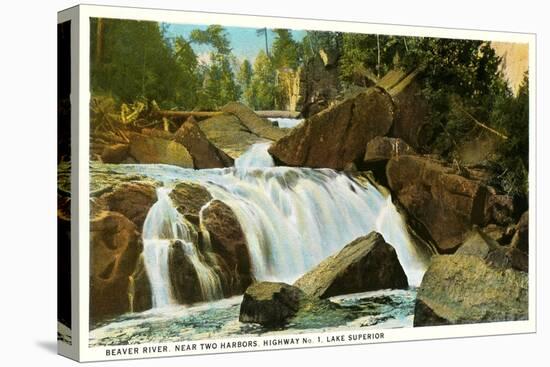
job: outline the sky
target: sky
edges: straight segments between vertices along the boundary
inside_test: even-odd
[[[256,35],[256,28],[230,27],[224,27],[231,44],[233,54],[240,60],[248,59],[252,63],[260,50],[265,50],[265,37]],[[192,30],[197,29],[205,30],[209,25],[175,24],[166,24],[166,37],[172,37],[183,36],[187,41]],[[193,44],[192,46],[199,59],[206,59],[211,50],[210,46]],[[294,40],[301,41],[306,34],[306,31],[297,31],[293,30],[292,33]],[[268,47],[271,50],[275,35],[274,31],[268,30]]]

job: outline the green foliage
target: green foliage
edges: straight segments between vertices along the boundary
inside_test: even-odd
[[[283,69],[287,68],[292,69],[296,69],[300,63],[300,48],[297,42],[293,40],[291,32],[287,29],[275,29],[276,36],[272,48],[272,60],[273,66],[277,69]]]
[[[192,30],[190,37],[191,41],[200,44],[206,44],[211,46],[215,49],[218,54],[229,55],[231,52],[230,43],[224,28],[219,25],[211,25],[205,30]]]
[[[317,31],[307,31],[306,34],[301,43],[301,53],[304,60],[310,60],[318,54],[319,50],[323,49],[328,52],[340,54],[343,41],[343,33],[339,32]]]
[[[497,162],[500,181],[503,190],[509,193],[518,195],[527,195],[528,191],[529,147],[529,91],[528,74],[526,74],[516,97],[511,94],[500,96],[495,103],[495,107],[491,113],[491,120],[499,130],[503,132],[508,138],[500,144],[497,151],[499,155]]]
[[[367,86],[375,83],[378,78],[393,68],[418,71],[417,79],[421,87],[423,97],[428,101],[430,108],[429,125],[432,136],[427,145],[421,148],[426,152],[439,154],[450,160],[459,159],[459,149],[462,143],[476,138],[482,134],[493,134],[494,140],[498,142],[490,164],[494,167],[496,180],[493,184],[506,192],[516,195],[527,194],[528,160],[528,87],[526,78],[517,98],[513,96],[499,69],[501,61],[488,42],[473,40],[463,40],[409,37],[383,36],[356,34],[343,34],[340,64],[341,80],[349,85]],[[482,127],[478,121],[508,138],[504,139]]]
[[[213,110],[218,109],[229,102],[234,101],[239,99],[241,91],[235,80],[232,64],[234,61],[234,57],[231,53],[230,43],[224,28],[218,25],[211,25],[205,30],[193,30],[190,36],[191,42],[195,42],[199,44],[205,44],[210,46],[215,50],[210,55],[210,62],[205,67],[203,74],[203,84],[199,96],[198,109]]]
[[[241,64],[237,76],[236,76],[238,84],[242,91],[246,91],[249,87],[252,80],[253,73],[253,69],[251,64],[246,58]]]
[[[270,54],[268,44],[268,29],[264,27],[265,28],[257,29],[256,31],[256,35],[259,37],[264,37],[265,43],[265,52],[268,57],[270,57]]]
[[[168,107],[178,103],[175,86],[181,85],[185,83],[184,77],[179,73],[179,68],[165,39],[163,30],[157,23],[128,20],[91,18],[91,88],[93,94],[111,94],[123,102],[130,102],[139,98],[155,99],[160,101],[163,106]]]
[[[343,81],[357,85],[365,86],[370,84],[393,68],[398,63],[400,55],[404,54],[408,47],[406,43],[406,38],[394,36],[376,35],[345,33],[342,38],[341,77]]]
[[[276,80],[276,73],[270,58],[266,54],[262,49],[258,54],[254,63],[253,74],[249,87],[245,91],[245,100],[250,107],[259,110],[274,109],[275,95],[273,92],[273,88]]]
[[[181,87],[176,90],[176,100],[180,102],[180,106],[190,109],[194,108],[198,102],[198,91],[200,87],[200,78],[197,57],[191,46],[191,44],[182,37],[178,37],[175,42],[174,51],[174,57],[180,69]]]

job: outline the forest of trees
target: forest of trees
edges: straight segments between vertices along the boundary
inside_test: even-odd
[[[265,49],[260,49],[253,62],[246,60],[239,61],[233,52],[228,34],[222,26],[212,25],[203,30],[193,30],[187,40],[182,37],[168,38],[165,26],[159,23],[116,19],[91,19],[91,78],[92,94],[112,97],[116,103],[130,103],[137,100],[155,100],[161,108],[187,110],[216,110],[231,101],[240,101],[257,110],[285,109],[289,97],[280,80],[283,73],[297,72],[319,55],[319,50],[338,55],[339,80],[342,93],[350,89],[370,86],[391,69],[417,70],[423,96],[430,105],[431,140],[425,150],[452,159],[456,151],[457,144],[480,133],[480,128],[471,120],[482,121],[506,137],[506,142],[499,146],[498,155],[492,163],[500,174],[501,185],[509,192],[527,193],[528,159],[528,94],[527,74],[518,94],[513,95],[499,68],[500,60],[488,42],[472,40],[459,40],[309,31],[301,41],[294,40],[290,31],[285,29],[274,29],[274,41],[270,46],[267,41],[267,28],[257,30],[258,37],[265,38]],[[211,51],[208,62],[200,62],[192,45],[207,45]]]
[[[215,110],[229,102],[241,100],[256,109],[280,109],[284,104],[284,99],[276,98],[282,94],[277,89],[277,72],[287,69],[297,70],[302,61],[299,44],[293,40],[290,31],[281,29],[274,30],[275,34],[272,50],[268,50],[267,41],[265,50],[260,50],[253,65],[246,59],[239,63],[232,50],[228,36],[224,28],[218,25],[211,25],[205,30],[197,29],[191,32],[189,39],[166,37],[166,29],[162,24],[130,20],[92,19],[91,59],[92,71],[92,92],[97,95],[109,95],[117,101],[127,103],[140,99],[155,100],[161,107],[194,110]],[[211,50],[209,62],[199,63],[197,55],[192,48],[193,44],[209,46]],[[259,38],[264,36],[258,31]]]

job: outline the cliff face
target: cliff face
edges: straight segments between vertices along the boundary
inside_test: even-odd
[[[296,70],[289,69],[279,70],[277,76],[279,85],[282,86],[283,94],[284,101],[280,101],[284,103],[284,104],[281,108],[288,111],[296,111],[298,108],[298,102],[300,95],[300,83],[301,67]]]
[[[517,95],[518,91],[523,79],[524,73],[529,69],[529,49],[528,44],[496,42],[491,42],[491,46],[495,51],[498,56],[502,57],[501,69],[503,72],[513,93]]]
[[[340,90],[338,59],[338,55],[327,53],[321,50],[320,54],[308,61],[300,71],[299,79],[299,97],[297,103],[297,109],[301,111],[302,116],[306,118],[315,114],[326,108],[330,107],[334,102]]]

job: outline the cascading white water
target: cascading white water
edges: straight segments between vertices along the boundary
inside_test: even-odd
[[[297,126],[304,121],[303,119],[287,118],[268,118],[270,121],[277,122],[277,126],[280,128],[293,128]]]
[[[249,150],[236,159],[234,163],[236,170],[246,170],[252,168],[257,168],[274,167],[274,161],[270,154],[267,151],[271,143],[269,142],[260,143],[254,144],[249,148]]]
[[[150,209],[146,217],[143,228],[144,258],[145,267],[150,281],[153,299],[153,308],[164,307],[175,303],[172,293],[168,262],[170,246],[174,241],[179,240],[185,255],[196,270],[203,299],[207,301],[221,298],[223,294],[219,278],[215,272],[206,264],[200,258],[190,236],[189,230],[184,219],[174,206],[169,196],[170,188],[162,187],[157,189],[157,201]]]
[[[389,197],[385,197],[371,184],[361,185],[345,174],[329,169],[316,169],[273,166],[273,160],[267,151],[269,143],[260,143],[253,146],[235,162],[235,168],[199,170],[194,170],[162,165],[139,165],[131,166],[133,170],[167,182],[186,180],[198,182],[206,187],[214,198],[225,202],[235,213],[245,233],[255,277],[260,280],[276,280],[291,283],[327,257],[337,252],[351,241],[374,230],[382,234],[387,242],[393,246],[412,286],[418,286],[427,266],[418,254],[408,235],[405,224]]]

